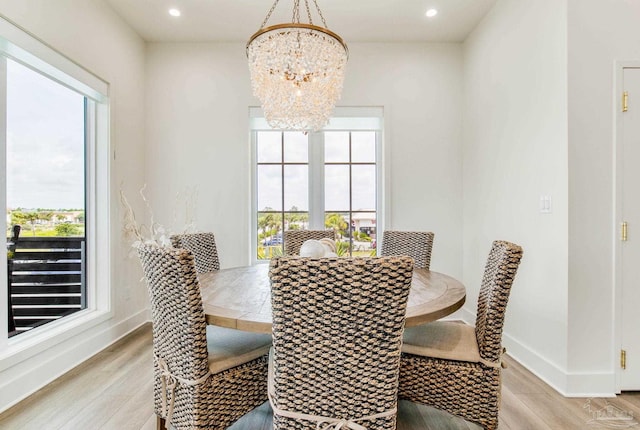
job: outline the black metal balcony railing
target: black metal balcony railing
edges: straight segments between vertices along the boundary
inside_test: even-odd
[[[86,308],[85,269],[85,237],[20,237],[15,244],[13,255],[8,260],[9,315],[13,314],[14,331],[9,334],[14,335],[39,326]]]

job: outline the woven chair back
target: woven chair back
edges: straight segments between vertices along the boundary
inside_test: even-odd
[[[390,410],[396,406],[401,342],[408,296],[411,284],[413,264],[409,257],[347,258],[318,258],[282,257],[272,260],[270,270],[272,294],[275,404],[279,409],[342,419],[355,419]],[[274,418],[274,429],[315,429],[317,423],[276,416]],[[370,430],[395,428],[396,417],[395,415],[360,423]]]
[[[219,270],[220,266],[218,254],[214,234],[209,232],[200,232],[202,233],[182,234],[177,234],[170,237],[173,247],[186,249],[192,252],[195,258],[196,269],[198,273],[206,273]]]
[[[152,324],[153,328],[153,351],[156,358],[165,360],[172,373],[178,377],[190,380],[196,380],[208,373],[208,359],[205,316],[193,256],[190,251],[184,249],[166,248],[153,245],[142,245],[137,248],[150,294]],[[159,369],[154,365],[156,385],[160,379]],[[161,390],[155,389],[156,397]]]
[[[506,308],[512,284],[524,251],[520,246],[506,241],[494,241],[486,264],[478,300],[477,314],[475,331],[481,357],[486,360],[496,362],[500,361],[502,350],[502,333]]]
[[[286,230],[283,237],[284,243],[284,249],[283,251],[284,255],[293,256],[299,255],[302,244],[308,240],[319,240],[325,238],[335,240],[335,230]]]
[[[383,238],[381,255],[386,256],[391,256],[406,255],[411,256],[414,260],[414,267],[429,269],[434,238],[434,232],[397,231],[388,230],[383,232]]]

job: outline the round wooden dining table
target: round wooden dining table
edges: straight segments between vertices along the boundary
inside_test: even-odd
[[[232,268],[198,275],[206,318],[208,324],[258,333],[271,333],[272,318],[271,309],[270,284],[268,274],[269,264],[259,264],[251,266]],[[406,326],[411,327],[436,320],[455,312],[464,304],[466,296],[465,289],[461,282],[447,275],[425,269],[414,269],[412,283],[408,301],[406,316]]]

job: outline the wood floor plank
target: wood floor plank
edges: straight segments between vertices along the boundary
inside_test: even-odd
[[[150,365],[148,371],[144,371],[146,382],[139,386],[138,388],[126,403],[116,410],[109,420],[104,423],[99,430],[137,430],[144,429],[149,417],[155,418],[153,410],[153,374]],[[152,420],[150,429],[155,430],[155,420]]]
[[[507,354],[503,356],[507,366],[502,372],[502,377],[503,385],[508,386],[512,393],[517,394],[539,394],[544,393],[552,395],[557,394],[555,390],[543,381],[535,376],[523,366]]]
[[[99,401],[95,398],[79,413],[59,428],[62,430],[69,430],[93,428],[100,428],[113,419],[118,410],[124,406],[131,404],[135,394],[143,390],[147,397],[143,402],[152,406],[150,402],[152,394],[152,356],[147,352],[141,354],[127,355],[126,361],[116,360],[122,362],[127,371],[121,373],[119,377],[115,377],[118,372],[113,373],[114,377],[111,384],[105,387],[99,397]],[[151,407],[146,407],[145,417],[152,411]],[[137,426],[136,430],[147,420],[143,419]],[[141,389],[147,385],[147,390]],[[120,357],[126,357],[123,353]]]
[[[99,397],[105,387],[110,386],[117,377],[128,375],[128,367],[124,366],[108,371],[102,370],[104,364],[111,361],[117,354],[134,357],[138,354],[150,354],[151,349],[148,340],[150,336],[150,326],[145,326],[119,342],[121,352],[115,353],[111,350],[105,350],[75,368],[7,411],[0,416],[0,429],[18,429],[25,430],[58,429],[71,420],[86,407],[91,403],[100,402]]]
[[[518,427],[514,428],[509,426],[500,416],[499,419],[498,430],[519,430],[519,428]]]
[[[149,418],[141,428],[140,430],[156,430],[156,415],[154,414],[149,417]]]
[[[510,387],[502,386],[502,399],[500,413],[500,419],[499,428],[502,430],[510,428],[521,430],[551,430],[551,427],[515,395],[511,392]]]
[[[62,426],[56,427],[60,430],[95,429],[100,428],[113,417],[121,405],[126,404],[131,398],[131,396],[113,395],[105,395],[100,397],[100,402],[91,402],[77,414],[65,422]]]
[[[640,392],[625,392],[622,396],[618,396],[614,399],[606,399],[611,403],[617,406],[624,411],[632,413],[636,420],[640,422]]]
[[[586,422],[585,417],[581,414],[578,415],[567,407],[569,403],[563,397],[555,398],[547,394],[518,394],[517,397],[533,411],[548,426],[552,429],[558,429],[569,430],[573,429],[577,430],[586,428]]]

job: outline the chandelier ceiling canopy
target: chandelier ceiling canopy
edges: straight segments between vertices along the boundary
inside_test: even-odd
[[[316,0],[312,0],[323,26],[314,25],[309,0],[304,0],[309,23],[300,23],[300,0],[294,0],[292,22],[265,27],[279,0],[275,0],[259,30],[249,38],[246,49],[254,95],[260,100],[266,119],[272,128],[289,130],[316,131],[325,126],[342,91],[345,68],[348,57],[348,47],[339,35],[329,30]]]

